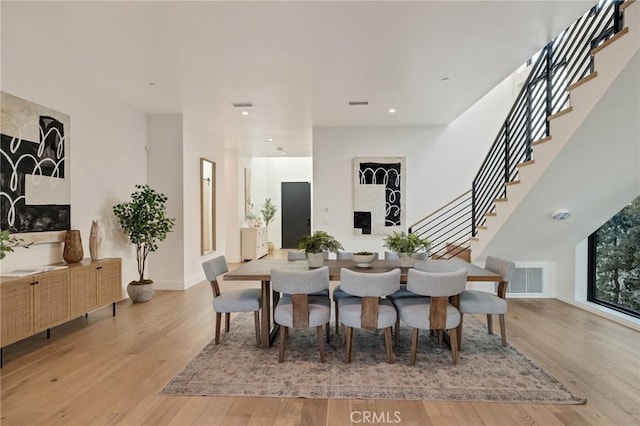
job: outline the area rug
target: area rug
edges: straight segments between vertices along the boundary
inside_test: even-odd
[[[408,366],[411,331],[406,327],[402,327],[400,345],[395,349],[396,364],[387,364],[383,333],[373,330],[354,330],[352,362],[348,365],[344,361],[345,350],[340,338],[336,336],[332,327],[331,344],[325,344],[327,358],[325,364],[319,361],[315,329],[299,329],[289,333],[286,344],[285,363],[278,364],[278,338],[271,348],[265,349],[255,347],[252,315],[239,314],[232,319],[230,333],[224,333],[220,345],[208,344],[161,392],[166,395],[236,396],[347,399],[433,400],[566,404],[584,404],[586,400],[575,395],[567,388],[511,345],[506,348],[501,347],[499,334],[488,335],[484,324],[473,316],[465,316],[463,350],[459,352],[459,365],[452,365],[450,349],[439,346],[436,338],[423,331],[420,337],[416,366]]]

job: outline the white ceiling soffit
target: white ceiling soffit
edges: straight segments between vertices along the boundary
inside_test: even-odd
[[[288,155],[310,155],[312,126],[418,126],[448,124],[589,8],[594,1],[365,1],[217,2],[211,1],[109,2],[1,2],[2,33],[2,62],[26,55],[77,80],[102,89],[145,113],[188,113],[218,130],[228,142],[249,148],[255,155],[278,155],[276,144],[286,147]],[[241,116],[232,102],[252,102],[248,116]],[[353,100],[370,102],[367,106],[348,106]],[[270,146],[263,141],[270,137],[276,141]],[[386,112],[393,106],[396,114]]]

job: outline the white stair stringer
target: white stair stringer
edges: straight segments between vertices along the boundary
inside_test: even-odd
[[[533,164],[519,168],[519,184],[507,187],[507,201],[496,202],[495,215],[486,217],[485,229],[478,230],[476,238],[471,240],[472,260],[483,259],[489,253],[516,259],[553,260],[587,236],[640,193],[640,82],[640,70],[638,65],[640,54],[640,2],[634,2],[625,8],[625,26],[629,31],[595,54],[594,60],[597,76],[571,90],[570,99],[572,111],[551,120],[550,125],[551,140],[533,146]],[[561,225],[550,220],[550,212],[558,208],[570,208],[573,217]]]

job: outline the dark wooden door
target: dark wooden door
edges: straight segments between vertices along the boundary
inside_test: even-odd
[[[282,248],[287,248],[292,249],[297,248],[297,242],[302,236],[310,234],[311,225],[310,220],[311,211],[310,186],[310,182],[281,182],[281,200],[282,206],[281,210],[282,228]]]

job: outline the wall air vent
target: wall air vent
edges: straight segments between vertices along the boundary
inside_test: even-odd
[[[511,294],[544,294],[544,267],[516,267],[514,275],[512,280],[508,287],[507,292]]]
[[[246,108],[253,107],[253,104],[250,102],[237,102],[231,104],[236,108]]]
[[[367,101],[350,101],[349,100],[348,105],[353,106],[365,106],[369,104],[369,102]]]

